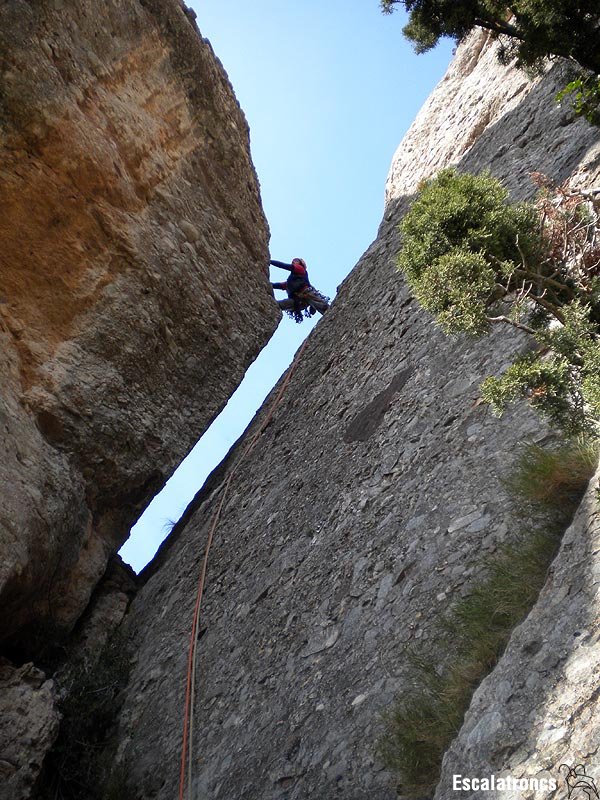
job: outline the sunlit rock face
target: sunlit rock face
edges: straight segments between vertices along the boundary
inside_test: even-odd
[[[435,796],[436,800],[455,797],[453,783],[455,775],[482,779],[491,777],[518,782],[516,790],[520,795],[540,800],[550,797],[578,796],[595,798],[600,778],[600,724],[598,720],[600,673],[600,628],[598,611],[600,598],[600,509],[598,492],[600,473],[597,473],[564,539],[537,603],[525,621],[516,629],[500,662],[476,692],[460,733],[446,754],[439,784]],[[481,795],[476,791],[463,791],[460,796],[474,800]]]
[[[248,128],[220,64],[179,1],[105,2],[70,0],[64,3],[11,1],[0,6],[0,429],[0,557],[0,638],[25,651],[35,650],[34,638],[69,629],[81,613],[110,556],[123,541],[132,522],[221,409],[280,318],[268,282],[268,228],[261,209],[257,179],[250,159]]]
[[[479,33],[467,41],[398,150],[388,181],[386,212],[378,236],[341,287],[332,308],[311,335],[278,406],[272,409],[276,388],[241,441],[200,492],[153,566],[129,611],[128,622],[138,655],[121,720],[116,765],[130,777],[130,798],[171,798],[177,795],[189,634],[204,545],[219,498],[217,489],[269,412],[273,417],[233,481],[212,548],[200,630],[194,734],[193,795],[208,798],[343,798],[355,800],[393,800],[397,787],[373,754],[382,711],[396,694],[410,691],[412,668],[406,650],[419,649],[435,638],[436,624],[449,603],[467,593],[484,571],[483,561],[517,530],[501,478],[507,474],[520,444],[526,439],[543,440],[549,431],[528,408],[514,408],[499,421],[478,400],[481,379],[502,369],[524,342],[516,332],[498,331],[483,341],[446,338],[414,301],[394,265],[400,244],[397,227],[421,179],[452,162],[461,170],[489,169],[508,184],[515,198],[530,197],[535,189],[527,174],[534,170],[589,186],[598,180],[600,165],[599,133],[553,102],[563,77],[558,66],[532,84],[513,68],[499,66],[488,37]]]
[[[589,154],[590,144],[594,142],[594,133],[582,122],[574,123],[568,105],[555,103],[556,94],[566,81],[564,67],[555,65],[545,77],[532,80],[521,70],[500,67],[496,48],[487,33],[480,32],[472,35],[460,46],[446,74],[425,103],[394,155],[385,188],[386,205],[415,191],[420,181],[433,175],[442,168],[454,166],[473,172],[489,170],[500,177],[516,198],[530,195],[535,188],[528,177],[531,171],[543,172],[559,182],[570,178],[574,185],[590,180],[590,161],[594,162],[594,154]]]

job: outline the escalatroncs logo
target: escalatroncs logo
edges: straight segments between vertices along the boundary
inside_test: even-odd
[[[568,789],[568,800],[600,800],[600,796],[597,788],[594,779],[586,774],[586,770],[584,764],[578,764],[573,767],[567,764],[560,764],[559,771],[564,778]]]

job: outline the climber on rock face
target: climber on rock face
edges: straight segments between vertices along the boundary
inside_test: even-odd
[[[279,307],[290,315],[297,322],[303,322],[303,310],[305,316],[310,317],[318,310],[322,315],[329,307],[329,300],[311,285],[309,279],[305,261],[300,258],[294,258],[290,264],[274,260],[269,261],[271,265],[287,270],[291,273],[286,282],[279,282],[271,284],[274,289],[283,289],[287,291],[288,299],[278,301]]]

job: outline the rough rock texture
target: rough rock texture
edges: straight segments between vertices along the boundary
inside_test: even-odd
[[[106,572],[96,587],[85,612],[78,622],[70,638],[68,659],[61,663],[55,677],[60,689],[69,685],[71,675],[75,671],[93,666],[98,660],[103,649],[110,637],[119,627],[139,584],[138,578],[130,567],[122,562],[118,555],[110,559]]]
[[[598,611],[600,599],[600,514],[598,490],[599,472],[591,482],[586,496],[563,541],[538,602],[527,618],[515,631],[499,664],[477,690],[460,733],[445,756],[441,778],[435,796],[436,800],[455,797],[451,782],[454,774],[477,777],[510,775],[514,778],[555,779],[557,790],[520,791],[517,795],[525,799],[562,798],[567,796],[566,769],[560,765],[583,765],[586,774],[600,786],[600,624]],[[461,792],[461,797],[471,800],[481,795],[477,792]],[[586,795],[580,787],[572,796],[593,799],[594,793]],[[508,797],[506,793],[496,792],[486,795],[493,798]]]
[[[564,67],[555,65],[546,78],[532,81],[520,70],[498,68],[496,51],[487,34],[481,32],[472,36],[459,48],[446,74],[422,108],[394,156],[386,184],[386,203],[389,208],[394,200],[413,192],[420,181],[451,165],[460,166],[463,159],[467,170],[478,171],[488,169],[499,175],[515,196],[524,197],[534,190],[527,173],[538,170],[560,182],[570,177],[574,185],[590,179],[586,155],[595,136],[589,128],[583,134],[582,122],[572,126],[573,118],[568,106],[558,106],[555,101],[556,91],[565,84]]]
[[[385,188],[386,204],[395,198],[412,193],[420,181],[452,163],[457,163],[477,141],[480,135],[509,112],[517,108],[534,86],[524,73],[517,70],[498,70],[496,48],[490,47],[487,34],[480,33],[471,38],[467,46],[459,47],[445,76],[425,103],[394,155]],[[427,147],[423,148],[423,140],[427,140]],[[509,138],[513,147],[517,143]]]
[[[39,775],[46,752],[51,745],[58,731],[59,717],[55,707],[55,697],[53,680],[47,680],[43,672],[28,663],[17,669],[5,659],[0,658],[0,753],[0,797],[4,800],[17,800],[21,797],[28,797]]]
[[[410,164],[420,165],[404,183],[397,174],[388,185],[388,208],[379,235],[340,290],[332,308],[309,339],[278,408],[243,470],[237,473],[212,550],[201,630],[195,731],[194,796],[216,798],[334,798],[380,800],[396,796],[393,781],[373,759],[379,712],[406,683],[405,647],[430,638],[433,625],[450,600],[466,592],[481,569],[481,560],[512,532],[513,525],[499,477],[506,473],[520,441],[546,435],[539,419],[525,409],[515,409],[498,422],[477,402],[481,377],[499,370],[522,340],[501,330],[483,342],[446,338],[412,300],[394,266],[398,245],[397,224],[421,176],[453,160],[464,170],[487,168],[510,182],[516,196],[527,196],[533,187],[523,174],[536,168],[559,180],[579,170],[581,182],[594,180],[600,166],[598,133],[554,106],[556,69],[540,82],[526,87],[521,74],[495,64],[486,37],[474,36],[456,58],[484,94],[501,93],[496,112],[481,124],[480,98],[471,94],[472,116],[465,116],[457,78],[449,95],[445,83],[404,142],[394,164],[410,149]],[[131,798],[172,798],[177,791],[187,647],[197,580],[216,488],[241,451],[239,444],[194,501],[132,606],[128,619],[139,653],[121,723],[119,761],[131,778]],[[445,142],[435,164],[428,162],[433,132],[443,129]],[[275,397],[272,393],[245,436],[253,435]],[[475,128],[455,152],[452,141],[464,135],[465,117]],[[513,82],[515,101],[502,109]]]
[[[221,409],[280,318],[268,282],[268,229],[261,210],[256,177],[250,160],[248,129],[222,68],[177,0],[31,2],[13,0],[0,6],[0,424],[0,606],[0,637],[18,651],[33,651],[37,642],[74,626],[107,564],[141,510]]]

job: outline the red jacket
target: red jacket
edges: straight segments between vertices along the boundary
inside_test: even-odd
[[[286,282],[272,283],[273,288],[282,289],[287,290],[288,296],[292,297],[305,287],[311,285],[306,267],[298,263],[293,264],[289,264],[271,259],[270,264],[279,268],[285,269],[290,271],[290,276]]]

